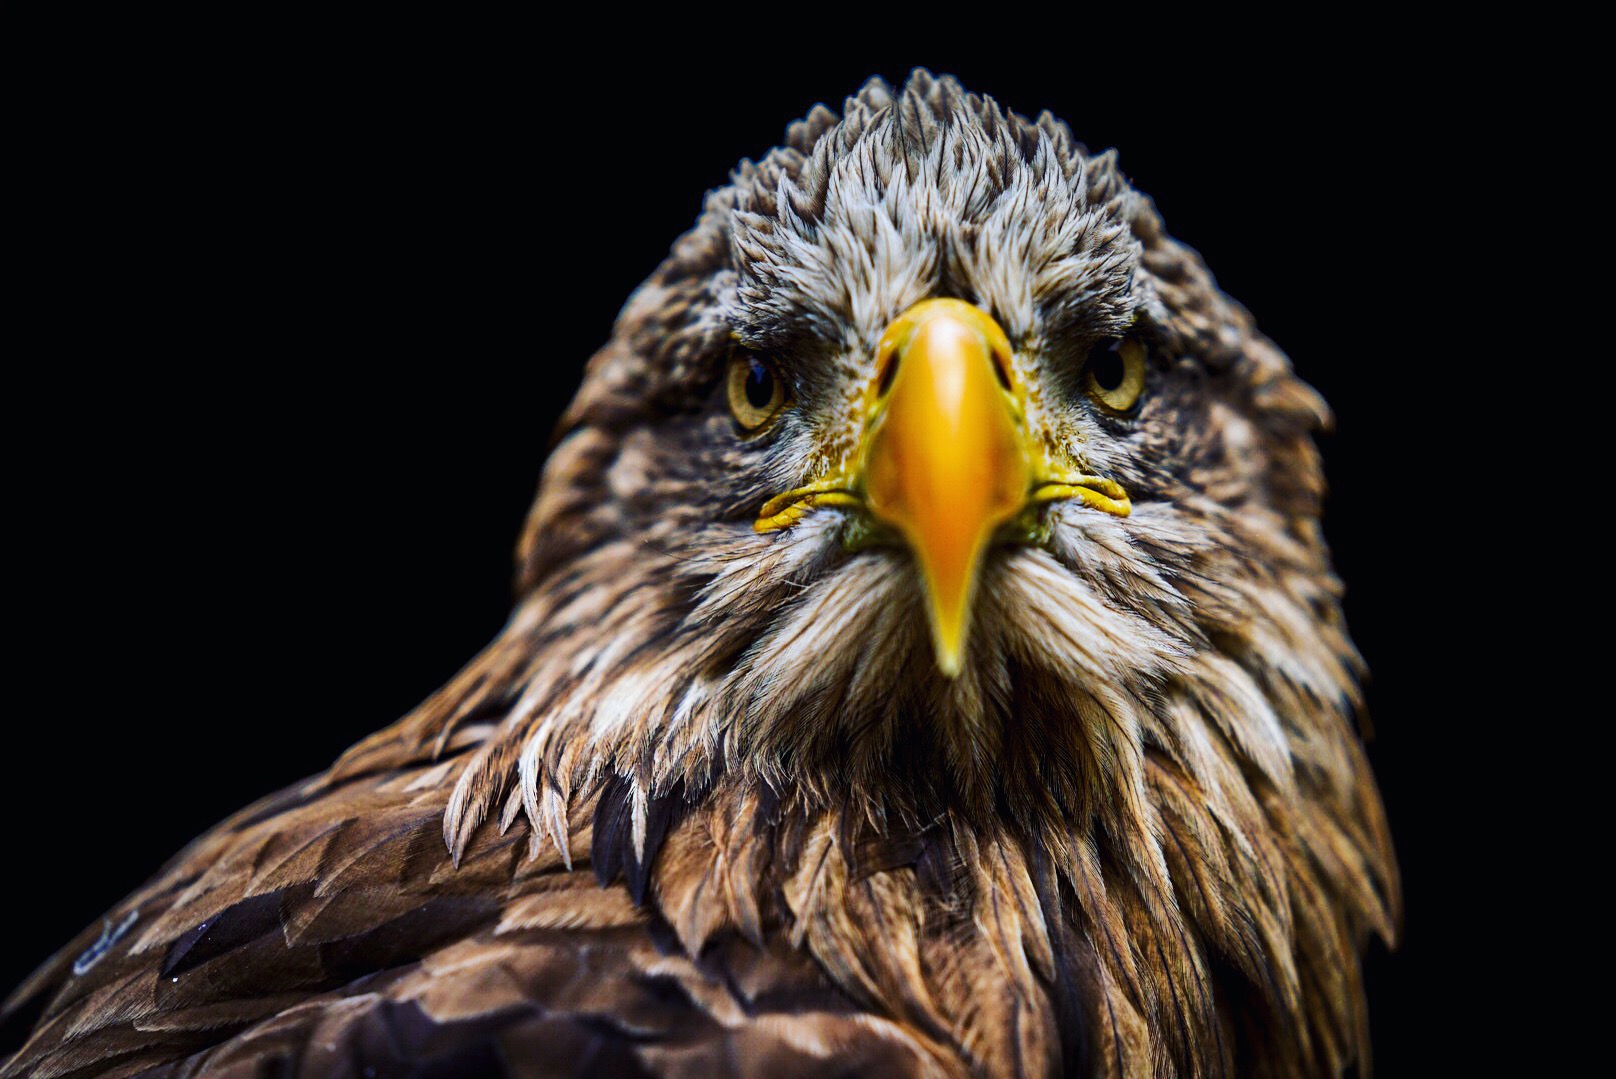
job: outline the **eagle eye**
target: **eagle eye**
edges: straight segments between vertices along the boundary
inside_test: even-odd
[[[787,399],[785,384],[771,364],[757,356],[747,352],[737,352],[730,360],[727,376],[727,393],[730,410],[735,421],[743,433],[757,432],[785,406]]]
[[[1105,410],[1114,414],[1128,414],[1136,408],[1143,393],[1146,377],[1146,350],[1143,343],[1133,338],[1116,338],[1096,344],[1085,362],[1083,377],[1084,390]]]

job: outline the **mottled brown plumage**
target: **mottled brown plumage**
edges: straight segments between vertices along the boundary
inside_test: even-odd
[[[1048,114],[1033,123],[921,71],[898,94],[873,81],[837,115],[819,107],[759,164],[744,163],[625,309],[567,416],[519,550],[521,598],[507,629],[418,711],[353,748],[326,774],[247,809],[199,840],[19,988],[7,1009],[43,1002],[43,1017],[3,1074],[463,1074],[502,1068],[521,1074],[1331,1075],[1368,1062],[1359,956],[1368,934],[1394,937],[1398,886],[1379,799],[1354,729],[1360,672],[1317,525],[1322,479],[1311,438],[1329,413],[1104,155],[1091,156]],[[1049,451],[1116,480],[1133,496],[1125,518],[1064,501],[983,563],[966,663],[956,679],[939,675],[912,559],[843,509],[815,510],[787,532],[754,532],[759,506],[846,458],[859,436],[849,401],[873,374],[875,340],[898,313],[932,296],[959,296],[994,316],[1014,347],[1014,376],[1033,389],[1026,421]],[[793,405],[760,437],[740,437],[724,406],[723,371],[738,345],[770,357],[793,388]],[[1076,389],[1087,355],[1123,333],[1149,343],[1150,381],[1136,415],[1107,415]]]

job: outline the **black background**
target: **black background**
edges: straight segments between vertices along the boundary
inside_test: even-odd
[[[1464,1036],[1445,1017],[1467,980],[1456,963],[1469,910],[1456,855],[1459,689],[1470,633],[1455,604],[1462,491],[1444,484],[1468,401],[1447,391],[1439,311],[1460,256],[1450,239],[1469,198],[1455,148],[1469,90],[1431,68],[1429,47],[1347,30],[1328,53],[1272,51],[1250,31],[1165,54],[1136,28],[1100,39],[1002,42],[969,33],[930,48],[865,32],[847,53],[777,30],[723,45],[560,36],[550,26],[377,16],[273,24],[237,14],[215,24],[57,27],[13,36],[8,47],[33,62],[14,82],[5,129],[13,232],[11,444],[14,630],[5,786],[0,793],[16,933],[0,948],[0,983],[11,984],[207,826],[255,797],[323,768],[352,741],[412,708],[498,631],[508,607],[511,551],[556,419],[621,304],[741,156],[759,157],[818,99],[835,105],[875,71],[894,81],[922,62],[1024,113],[1051,108],[1092,148],[1118,147],[1124,169],[1335,408],[1339,427],[1323,440],[1332,492],[1325,525],[1348,590],[1348,619],[1371,668],[1372,749],[1406,876],[1406,941],[1369,957],[1379,1074],[1414,1074]]]

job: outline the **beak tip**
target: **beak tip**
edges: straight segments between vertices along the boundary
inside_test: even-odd
[[[935,641],[935,653],[938,670],[949,679],[957,678],[962,672],[965,647],[964,635],[960,635],[951,641],[940,636]]]

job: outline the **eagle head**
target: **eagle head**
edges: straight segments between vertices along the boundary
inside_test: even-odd
[[[564,418],[518,553],[521,600],[500,638],[397,731],[353,750],[351,768],[392,747],[466,745],[444,829],[457,858],[487,819],[530,822],[534,853],[550,843],[568,865],[582,843],[603,882],[626,875],[636,900],[656,896],[693,955],[725,925],[759,941],[783,924],[849,992],[890,1010],[919,972],[955,967],[928,947],[959,948],[1011,894],[1029,934],[1001,948],[1032,1000],[1069,961],[1077,1001],[1039,1013],[1055,1031],[1065,1006],[1131,1015],[1154,1053],[1188,1061],[1228,1019],[1229,1000],[1282,1031],[1296,1068],[1344,1065],[1366,1037],[1356,957],[1367,933],[1393,934],[1398,886],[1378,797],[1355,732],[1360,670],[1318,524],[1323,482],[1311,435],[1329,421],[1327,408],[1119,171],[1114,153],[1091,154],[1050,114],[1032,121],[920,70],[898,91],[874,79],[836,113],[818,106],[757,163],[743,161],[624,309]],[[873,879],[887,889],[873,913],[850,890]],[[862,937],[860,910],[908,943]]]

